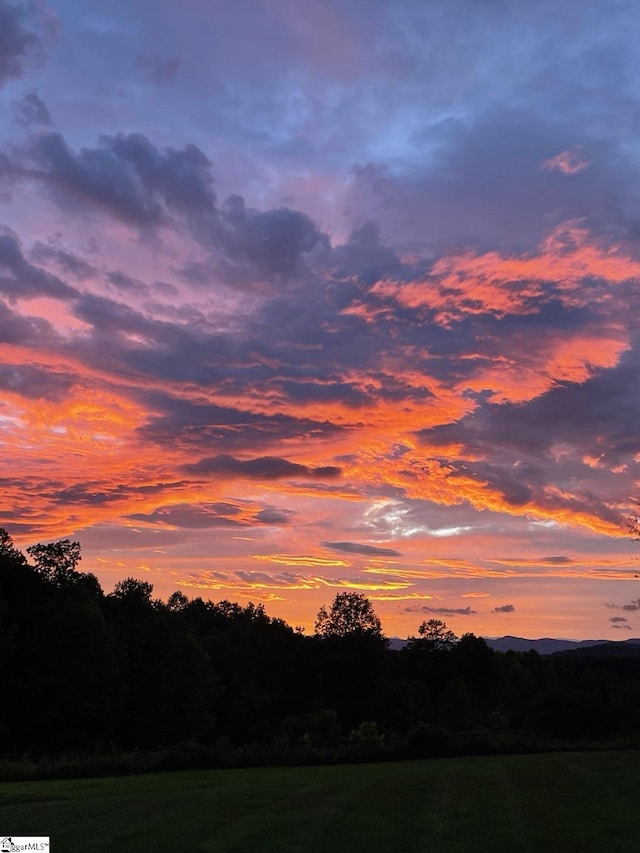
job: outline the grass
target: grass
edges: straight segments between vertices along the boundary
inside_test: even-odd
[[[363,765],[181,772],[131,777],[0,784],[0,832],[18,835],[50,835],[52,853],[112,851],[215,853],[387,853],[398,851],[405,853],[555,853],[615,853],[639,848],[640,816],[637,806],[640,772],[637,751],[474,757]]]

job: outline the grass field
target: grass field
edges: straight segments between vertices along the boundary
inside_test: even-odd
[[[0,834],[50,835],[52,853],[103,851],[169,853],[223,851],[289,853],[394,853],[428,853],[518,853],[523,850],[550,853],[612,853],[640,849],[640,752],[607,752],[475,757],[364,765],[181,772],[132,777],[61,781],[0,783]]]

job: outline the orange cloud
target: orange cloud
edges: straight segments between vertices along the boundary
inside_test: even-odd
[[[305,555],[272,554],[262,555],[252,554],[252,559],[291,566],[348,567],[352,565],[351,561],[345,560]]]
[[[436,311],[436,321],[447,325],[464,317],[489,313],[502,317],[511,314],[530,314],[539,311],[537,301],[547,295],[549,285],[553,284],[569,303],[586,304],[590,298],[587,292],[573,293],[585,279],[598,279],[617,284],[640,277],[640,263],[622,251],[621,247],[596,240],[579,222],[570,221],[559,226],[541,243],[537,254],[512,257],[505,257],[496,252],[489,252],[479,255],[468,252],[440,258],[433,266],[427,279],[408,282],[380,281],[372,289],[372,293],[380,297],[393,299],[401,306],[414,309],[425,308]]]
[[[394,595],[396,591],[403,590],[411,586],[410,582],[399,580],[385,580],[375,581],[356,577],[350,578],[332,578],[313,575],[309,576],[286,573],[269,575],[263,572],[245,571],[210,571],[204,570],[180,577],[177,583],[181,587],[222,591],[247,596],[262,595],[265,590],[277,590],[283,593],[304,590],[320,590],[325,588],[348,589],[370,592],[388,593]],[[148,566],[141,566],[137,568],[147,571],[150,570]]]
[[[370,599],[375,601],[392,602],[399,601],[422,600],[433,600],[434,595],[416,593],[398,594],[384,594],[376,593],[369,596]]]

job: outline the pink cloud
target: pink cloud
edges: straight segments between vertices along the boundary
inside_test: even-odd
[[[580,173],[590,165],[590,161],[586,160],[583,155],[580,146],[575,146],[566,150],[543,162],[542,168],[551,171],[559,171],[566,175],[572,175]]]

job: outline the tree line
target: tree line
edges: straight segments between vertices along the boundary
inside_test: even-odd
[[[0,758],[10,762],[31,762],[73,754],[97,757],[139,753],[169,756],[166,765],[319,762],[381,757],[418,757],[465,752],[545,749],[563,743],[595,746],[624,740],[626,746],[640,731],[640,659],[543,658],[533,651],[497,653],[473,633],[457,638],[441,620],[425,620],[401,651],[390,650],[370,600],[358,592],[342,592],[318,613],[314,635],[308,636],[266,613],[262,605],[190,599],[177,590],[165,602],[154,597],[151,583],[127,577],[107,595],[94,574],[79,571],[80,545],[68,540],[17,550],[7,532],[0,529],[0,685],[4,701],[0,705]]]

